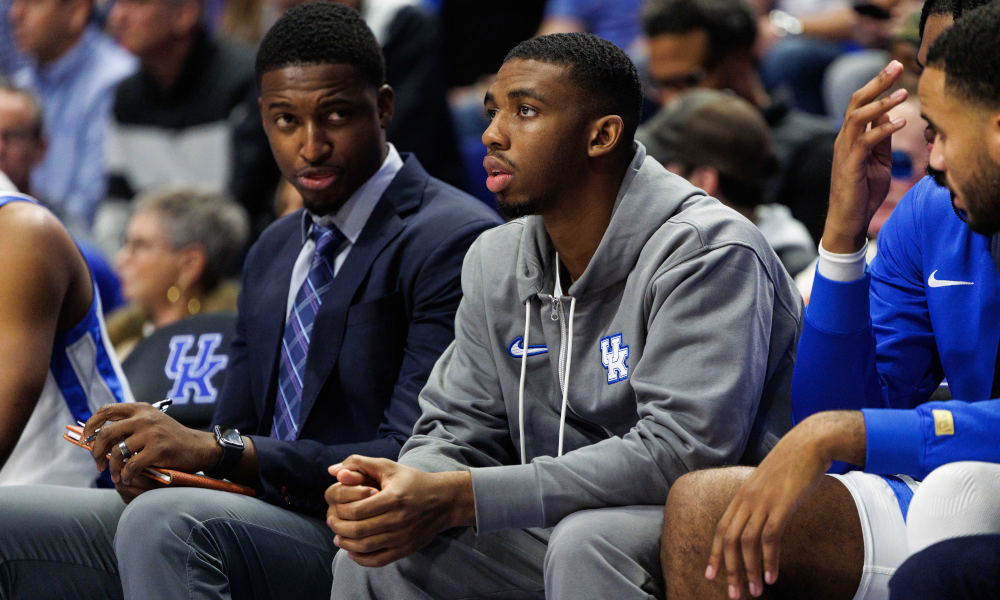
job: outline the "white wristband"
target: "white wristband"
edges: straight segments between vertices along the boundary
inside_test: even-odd
[[[832,253],[824,249],[821,239],[818,250],[819,254],[818,269],[819,274],[832,281],[845,282],[855,281],[863,277],[866,265],[867,244],[855,253],[847,254]]]

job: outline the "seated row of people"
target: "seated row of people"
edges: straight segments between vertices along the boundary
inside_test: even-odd
[[[904,124],[883,116],[907,94],[878,98],[901,73],[897,62],[855,95],[834,155],[834,186],[814,298],[804,319],[801,300],[778,257],[754,225],[663,166],[635,139],[642,97],[640,78],[624,51],[592,35],[566,34],[537,37],[512,49],[486,97],[485,170],[507,224],[472,198],[428,176],[415,156],[399,153],[384,137],[395,108],[378,42],[356,11],[319,2],[291,9],[270,29],[257,54],[260,111],[276,164],[302,197],[304,208],[270,226],[247,256],[230,368],[210,433],[186,428],[152,407],[96,392],[129,389],[123,377],[63,393],[65,404],[93,439],[92,462],[112,480],[116,491],[25,486],[0,488],[0,559],[7,598],[73,595],[138,598],[330,596],[336,598],[599,597],[701,597],[805,593],[883,598],[890,574],[906,555],[898,551],[909,486],[941,463],[970,458],[995,461],[985,437],[993,403],[921,406],[945,374],[964,400],[991,398],[981,381],[1000,339],[1000,281],[995,240],[1000,229],[992,142],[1000,138],[1000,122],[988,78],[999,72],[1000,4],[978,10],[941,37],[929,52],[919,95],[937,133],[930,163],[947,190],[928,180],[900,204],[869,280],[856,251],[889,184],[888,138]],[[93,365],[73,363],[78,378],[114,367],[102,326],[79,317],[99,304],[84,293],[70,301],[26,306],[9,342],[46,337],[21,367],[36,385],[48,361],[60,388],[68,390],[49,342],[86,321],[91,345],[105,348]],[[86,266],[40,208],[10,196],[0,215],[28,234],[63,240],[48,265],[77,263],[74,281],[90,284]],[[141,474],[149,465],[199,473],[251,487],[258,498],[194,488],[166,489]],[[822,476],[834,459],[897,476]],[[7,294],[53,284],[29,270],[14,271]],[[6,393],[26,418],[39,391],[27,385]],[[948,298],[919,300],[927,267],[929,288],[947,287]],[[947,310],[967,284],[979,285],[958,314]],[[12,238],[4,254],[24,256],[28,241]],[[758,471],[710,470],[737,463],[762,465]],[[958,342],[972,335],[984,342],[973,349]],[[777,568],[779,541],[784,543],[781,580]]]

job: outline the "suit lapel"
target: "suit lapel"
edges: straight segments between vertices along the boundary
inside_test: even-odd
[[[326,295],[314,321],[313,332],[307,356],[299,418],[299,433],[303,430],[319,393],[335,366],[343,344],[348,311],[351,303],[380,253],[405,227],[404,217],[409,210],[419,206],[429,176],[416,159],[404,154],[404,164],[374,209],[357,241],[351,249]]]

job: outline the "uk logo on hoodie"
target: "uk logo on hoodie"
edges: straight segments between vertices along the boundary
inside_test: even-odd
[[[607,372],[608,385],[622,381],[628,378],[629,368],[626,361],[629,355],[629,347],[623,344],[623,335],[621,333],[602,338],[600,342],[602,363]]]

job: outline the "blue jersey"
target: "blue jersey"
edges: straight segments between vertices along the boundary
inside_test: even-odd
[[[102,314],[100,297],[95,286],[93,302],[84,318],[68,331],[57,334],[54,339],[49,371],[41,396],[11,456],[0,471],[0,485],[40,483],[86,486],[93,485],[98,475],[92,457],[86,452],[62,440],[65,425],[88,420],[95,410],[104,404],[133,401],[132,395],[108,338]],[[6,193],[0,196],[0,209],[8,203],[16,201],[38,202],[27,196]]]
[[[878,236],[878,253],[862,280],[844,283],[831,281],[817,274],[805,319],[795,367],[792,394],[793,412],[797,422],[820,410],[861,409],[864,414],[867,442],[866,472],[882,474],[905,474],[920,479],[942,464],[966,460],[1000,462],[1000,400],[990,398],[1000,341],[1000,275],[990,249],[990,238],[972,232],[953,211],[949,192],[927,177],[915,186],[900,202]],[[930,396],[946,376],[955,401],[928,402]]]

